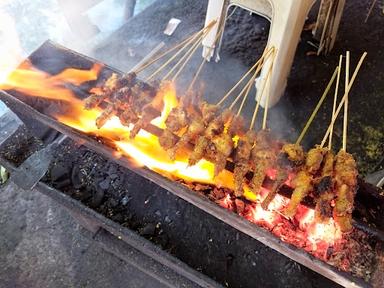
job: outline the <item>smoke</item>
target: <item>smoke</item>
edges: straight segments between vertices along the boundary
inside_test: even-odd
[[[85,1],[63,0],[0,0],[0,39],[3,44],[0,47],[0,77],[4,72],[14,67],[48,39],[55,41],[64,46],[102,61],[124,71],[128,70],[155,47],[159,42],[164,40],[161,36],[166,24],[171,17],[180,18],[182,22],[175,34],[165,40],[169,42],[180,40],[203,26],[207,3],[203,1],[158,1],[151,11],[145,11],[127,30],[115,32],[125,23],[125,7],[126,0],[89,0]],[[227,22],[221,53],[222,60],[217,63],[212,62],[207,64],[196,85],[197,90],[200,86],[199,82],[204,82],[205,88],[205,98],[212,103],[217,103],[222,97],[260,56],[265,46],[268,36],[269,22],[256,15],[251,15],[243,9],[237,9],[236,13]],[[290,119],[283,104],[273,109],[269,113],[269,127],[278,132],[290,131]],[[188,65],[179,80],[182,88],[188,86],[201,60],[201,54],[199,50]],[[249,95],[242,114],[249,120],[252,116],[255,105],[255,87]],[[141,11],[155,0],[137,0],[135,12]],[[261,108],[256,127],[260,126],[263,111]],[[181,95],[184,89],[180,89]],[[4,66],[10,67],[5,70]]]

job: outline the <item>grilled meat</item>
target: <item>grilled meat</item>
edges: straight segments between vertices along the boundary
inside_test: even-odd
[[[109,105],[97,118],[96,121],[96,125],[98,129],[102,128],[109,119],[114,115],[115,111],[115,109],[113,105]]]
[[[256,136],[253,131],[248,131],[247,134],[240,138],[238,142],[235,150],[234,159],[235,164],[234,173],[235,190],[234,191],[235,195],[238,197],[242,196],[244,191],[243,188],[244,183],[246,180],[245,176],[251,167],[249,162],[253,145],[255,141]]]
[[[296,214],[297,208],[300,203],[309,193],[313,188],[312,183],[312,177],[311,175],[308,171],[304,170],[298,173],[295,178],[292,182],[294,189],[293,193],[290,200],[288,207],[285,210],[284,214],[288,217],[292,217]]]
[[[178,138],[177,136],[173,134],[173,132],[168,129],[164,129],[161,136],[159,138],[159,143],[163,149],[167,151],[169,150],[177,144]]]
[[[123,88],[131,87],[135,83],[136,79],[136,73],[129,73],[124,75],[120,77],[114,72],[106,81],[98,92],[93,94],[84,101],[84,107],[86,110],[90,110],[100,105],[103,101],[112,97],[115,92]]]
[[[190,155],[188,161],[189,166],[193,166],[203,158],[206,151],[210,143],[210,140],[205,136],[199,136],[194,147],[194,149]]]
[[[204,101],[200,103],[199,108],[201,112],[202,117],[204,122],[204,124],[208,125],[215,117],[219,111],[219,107],[216,105],[210,104]]]
[[[276,157],[274,152],[271,148],[271,141],[270,136],[268,130],[262,130],[257,133],[255,144],[251,152],[251,161],[254,173],[252,178],[250,187],[254,193],[259,193],[261,187],[263,182],[266,175],[266,170],[270,167],[274,166],[275,159]]]
[[[286,156],[287,160],[289,160],[293,165],[294,166],[298,166],[305,162],[305,155],[303,149],[300,145],[287,143],[283,145],[281,152],[282,155]]]
[[[338,224],[342,232],[348,232],[352,230],[352,213],[354,205],[354,198],[356,190],[357,184],[357,177],[358,173],[356,167],[356,163],[352,155],[342,150],[336,155],[335,166],[335,183],[336,197],[335,206],[333,210],[333,217]]]
[[[167,128],[171,131],[175,133],[179,132],[180,130],[188,125],[189,121],[187,114],[183,106],[179,106],[174,108],[170,111],[170,112],[165,122]]]
[[[190,156],[189,161],[189,165],[193,165],[203,158],[205,151],[210,143],[215,136],[219,135],[224,132],[224,125],[232,113],[226,110],[211,121],[208,125],[204,132],[204,135],[200,136],[197,141],[193,151]]]
[[[323,166],[321,172],[321,178],[315,186],[316,205],[315,210],[315,219],[320,222],[323,222],[331,217],[332,217],[332,208],[331,204],[334,197],[334,185],[333,176],[334,156],[332,152],[328,150],[323,158]]]
[[[201,118],[195,117],[197,118],[192,119],[188,127],[186,132],[182,135],[180,139],[172,149],[170,149],[170,155],[171,159],[175,159],[176,153],[178,150],[184,147],[190,142],[195,142],[202,133],[203,135],[205,128],[205,126]]]
[[[231,154],[234,147],[234,144],[232,138],[229,134],[225,133],[215,136],[212,140],[212,142],[215,148],[216,154],[214,158],[215,169],[214,173],[216,177],[225,167],[227,159],[230,155]]]
[[[281,168],[282,167],[278,167],[278,170],[276,180],[270,190],[270,191],[266,197],[261,204],[262,208],[266,210],[267,210],[269,205],[275,197],[277,194],[279,190],[285,182],[288,176],[288,174],[286,170]]]
[[[305,167],[309,173],[313,175],[319,172],[323,159],[324,156],[327,151],[325,148],[320,148],[322,147],[318,146],[317,147],[310,149],[307,154],[305,162]]]
[[[140,119],[136,122],[134,126],[130,132],[130,136],[128,136],[132,139],[135,138],[139,131],[147,125],[154,119],[160,116],[161,114],[158,109],[154,108],[151,102],[151,104],[146,105],[143,109],[142,115]]]

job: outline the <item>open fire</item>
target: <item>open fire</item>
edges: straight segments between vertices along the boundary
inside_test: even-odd
[[[106,143],[112,143],[116,149],[116,157],[126,157],[130,159],[137,165],[144,166],[160,174],[173,180],[181,180],[189,187],[194,188],[198,185],[206,187],[211,190],[220,190],[214,199],[219,205],[236,213],[254,223],[265,228],[284,241],[306,250],[320,259],[328,260],[332,253],[342,246],[343,236],[340,230],[332,218],[323,223],[315,222],[315,210],[300,205],[294,218],[289,220],[282,213],[289,203],[289,199],[278,194],[270,204],[268,211],[262,208],[261,203],[269,192],[266,187],[257,195],[245,188],[244,200],[235,199],[231,192],[235,186],[233,173],[224,169],[218,176],[214,178],[214,164],[206,160],[200,160],[196,165],[188,166],[188,153],[179,153],[173,161],[159,144],[158,137],[142,129],[134,139],[130,139],[129,135],[132,128],[121,124],[119,119],[115,115],[110,119],[99,129],[96,125],[96,118],[102,113],[101,108],[84,109],[84,100],[78,98],[71,89],[71,85],[79,86],[87,82],[97,80],[103,65],[95,64],[90,70],[67,69],[56,75],[50,75],[45,72],[35,69],[31,63],[27,61],[8,76],[4,83],[0,84],[0,89],[17,91],[26,96],[43,99],[45,101],[55,103],[61,107],[60,111],[53,112],[49,115],[64,124],[83,132],[107,140]],[[161,128],[165,128],[165,122],[171,110],[179,105],[175,89],[172,84],[162,86],[158,92],[164,103],[160,116],[150,122],[155,126]],[[270,178],[275,178],[276,171],[271,170],[267,173]],[[339,265],[339,268],[348,269],[347,265]]]

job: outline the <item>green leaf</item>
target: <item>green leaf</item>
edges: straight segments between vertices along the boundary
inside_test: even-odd
[[[2,166],[0,166],[0,184],[4,184],[9,178],[9,172]]]

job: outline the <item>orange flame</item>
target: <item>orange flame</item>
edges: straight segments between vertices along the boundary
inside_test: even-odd
[[[132,141],[129,137],[131,127],[123,126],[117,117],[113,117],[100,129],[96,128],[95,120],[102,111],[98,108],[88,111],[82,108],[84,103],[65,87],[66,82],[77,86],[87,81],[97,79],[101,66],[96,64],[89,70],[68,69],[55,76],[34,69],[28,61],[17,70],[10,74],[6,81],[0,85],[0,89],[13,89],[27,95],[65,102],[68,107],[61,114],[51,115],[61,122],[77,130],[104,138],[113,142],[118,150],[116,157],[126,156],[138,165],[147,167],[171,179],[182,179],[187,182],[195,182],[214,185],[230,189],[234,189],[234,181],[233,174],[225,170],[214,178],[214,165],[206,160],[202,160],[192,167],[188,165],[188,155],[179,155],[175,161],[171,160],[160,145],[157,137],[142,130],[138,134]],[[290,200],[278,194],[270,204],[268,210],[264,210],[259,203],[265,198],[269,191],[263,188],[257,196],[246,186],[244,196],[253,203],[245,217],[249,220],[270,230],[285,241],[291,240],[292,244],[299,242],[305,238],[312,250],[333,245],[343,237],[332,219],[327,223],[315,223],[314,216],[314,211],[301,206],[295,220],[298,224],[290,230],[290,234],[285,233],[283,227],[286,223],[290,223],[281,213]],[[163,85],[161,90],[164,107],[160,117],[154,119],[151,123],[161,128],[165,128],[165,121],[170,111],[179,104],[176,95],[175,87],[170,84]],[[228,193],[220,202],[221,206],[231,210],[234,206]],[[271,169],[266,173],[272,178],[276,178],[276,171]],[[292,175],[286,183],[289,184]]]

